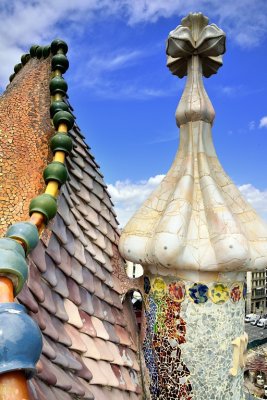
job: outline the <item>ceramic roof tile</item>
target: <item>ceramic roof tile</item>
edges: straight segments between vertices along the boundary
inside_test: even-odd
[[[93,188],[93,180],[91,176],[84,171],[83,174],[82,183],[85,187],[85,188],[90,190],[90,192]]]
[[[54,397],[54,400],[72,400],[72,398],[69,394],[62,390],[54,387],[51,388],[51,389],[53,393]]]
[[[34,313],[37,313],[38,311],[38,304],[35,299],[30,290],[29,290],[27,285],[24,285],[21,291],[17,297],[17,298],[19,301],[21,303],[31,311]]]
[[[61,255],[61,262],[58,266],[64,273],[65,275],[70,276],[72,271],[71,261],[72,263],[71,257],[67,251],[63,248],[61,247],[60,251]]]
[[[108,332],[109,338],[110,341],[115,343],[118,344],[120,343],[120,340],[115,331],[114,325],[109,322],[105,321],[103,321],[103,324],[107,332]]]
[[[67,324],[63,324],[59,319],[55,317],[51,317],[52,322],[54,327],[58,333],[59,339],[58,337],[58,342],[67,346],[71,346],[72,344],[72,340],[66,328],[66,326],[71,326]]]
[[[80,236],[80,232],[79,232],[77,220],[74,216],[72,212],[70,214],[70,219],[71,223],[68,227],[68,228],[72,233],[75,238],[78,238]]]
[[[70,209],[69,205],[66,200],[66,198],[62,195],[60,196],[60,200],[58,203],[58,214],[61,216],[64,221],[64,222],[66,225],[67,226],[71,224],[70,217]]]
[[[102,358],[100,353],[101,349],[97,347],[96,337],[94,339],[87,335],[82,333],[80,333],[80,336],[82,340],[86,346],[87,350],[83,355],[83,357],[87,357],[92,358],[96,360],[100,360]]]
[[[70,324],[65,324],[65,329],[70,338],[72,343],[69,347],[73,350],[75,350],[81,353],[85,353],[87,350],[87,348],[85,344],[81,338],[81,336],[78,330]]]
[[[124,327],[127,325],[125,318],[122,312],[117,309],[114,306],[112,309],[112,313],[114,317],[116,324],[120,325]]]
[[[57,328],[54,323],[53,324],[52,318],[48,312],[43,308],[40,307],[39,310],[39,314],[41,311],[41,314],[45,322],[45,328],[43,329],[43,333],[44,333],[52,339],[56,341],[58,341],[60,338],[60,332],[58,332]]]
[[[119,383],[111,367],[110,363],[106,362],[101,360],[102,361],[98,361],[98,366],[99,364],[100,369],[104,375],[105,375],[108,380],[108,386],[115,387],[119,387]]]
[[[83,327],[79,330],[82,332],[93,337],[96,337],[97,333],[96,330],[93,325],[91,318],[91,316],[85,312],[81,310],[79,310],[80,316],[82,320],[83,323]]]
[[[92,259],[89,265],[89,268],[93,273],[92,268],[96,269],[95,270],[94,273],[96,277],[103,281],[106,281],[107,277],[107,274],[106,276],[105,271],[96,260]],[[88,263],[86,266],[88,267]]]
[[[88,400],[93,400],[95,399],[93,394],[91,390],[91,386],[83,379],[79,378],[78,379],[80,383],[83,387],[85,389],[85,393],[83,397],[83,399]]]
[[[81,189],[80,185],[78,181],[74,176],[73,174],[69,183],[70,187],[74,190],[77,195],[79,194],[79,192]]]
[[[96,265],[97,263],[89,252],[85,249],[84,256],[85,254],[86,262],[85,267],[89,269],[94,274],[96,271],[97,265]]]
[[[111,296],[109,287],[106,284],[102,283],[102,289],[104,294],[104,298],[106,302],[112,306],[113,304],[113,300]]]
[[[117,345],[109,341],[106,342],[109,349],[112,354],[114,359],[112,363],[116,364],[120,366],[124,366],[125,364],[125,363],[121,356],[119,349]]]
[[[55,270],[56,266],[52,259],[46,253],[45,257],[46,265],[46,270],[42,275],[43,278],[53,287],[55,287],[57,283],[56,271]]]
[[[61,243],[65,244],[66,243],[67,243],[66,229],[66,225],[62,218],[58,215],[54,218],[53,223],[52,232],[54,233]]]
[[[86,220],[96,227],[100,226],[99,225],[99,216],[95,210],[91,207],[88,205],[83,204],[76,208],[85,216]]]
[[[110,323],[113,324],[115,323],[115,321],[114,317],[112,313],[112,309],[109,304],[104,301],[101,302],[101,303],[104,316],[104,323],[105,321]]]
[[[111,367],[119,383],[119,389],[123,389],[127,390],[127,386],[122,372],[122,368],[121,368],[117,365],[112,364]]]
[[[122,311],[123,307],[119,294],[118,296],[118,293],[111,289],[110,292],[111,297],[113,301],[114,306]]]
[[[121,367],[121,371],[122,371],[123,378],[125,382],[127,390],[134,392],[136,391],[136,385],[134,383],[132,378],[131,377],[128,369],[124,367]]]
[[[72,258],[72,267],[71,276],[79,285],[83,284],[82,266],[78,260],[74,258]]]
[[[67,284],[69,292],[69,299],[78,306],[80,305],[82,301],[81,299],[79,287],[77,283],[71,278],[67,278]],[[84,286],[85,279],[83,274],[83,278],[84,280],[83,284]]]
[[[92,315],[94,314],[94,310],[92,302],[92,297],[90,293],[85,289],[82,287],[80,287],[80,294],[82,302],[79,308],[84,311],[90,315]]]
[[[102,385],[104,386],[109,384],[108,378],[106,376],[102,371],[100,367],[98,362],[90,358],[83,357],[83,361],[87,368],[91,371],[93,371],[93,376],[91,382],[90,380],[90,385],[94,385],[94,384],[98,385]],[[92,392],[94,393],[93,389]]]
[[[109,398],[106,393],[103,389],[103,387],[94,384],[90,384],[90,388],[92,393],[93,393],[94,397],[95,400],[105,400],[109,399]]]
[[[79,369],[76,373],[77,377],[83,378],[89,382],[92,378],[92,374],[90,370],[87,367],[84,362],[82,358],[77,352],[73,351],[72,353],[74,358],[75,358],[77,362],[81,365],[81,369]]]
[[[29,263],[29,270],[28,283],[27,281],[28,286],[31,291],[40,302],[43,302],[45,298],[45,295],[43,289],[41,285],[41,278],[38,269],[36,268],[34,263],[30,262]]]
[[[43,335],[43,344],[42,353],[46,356],[51,360],[55,359],[57,355],[55,349],[54,351],[54,346],[50,345],[53,343],[46,335]]]
[[[65,299],[64,302],[65,309],[67,313],[69,318],[68,323],[78,328],[82,328],[83,324],[79,313],[78,308],[73,302],[68,299]]]
[[[83,278],[83,282],[82,286],[85,288],[92,294],[95,292],[95,280],[98,278],[95,278],[91,272],[85,267],[83,267],[82,270]]]
[[[29,310],[29,314],[33,320],[37,323],[41,330],[44,330],[46,326],[46,322],[40,309],[40,306],[37,313],[34,313],[30,311]]]
[[[86,260],[84,252],[84,247],[80,241],[79,240],[75,240],[75,245],[74,257],[83,265],[87,264],[86,263]]]
[[[67,238],[68,240],[67,244],[64,245],[64,247],[68,252],[71,256],[74,256],[75,249],[74,244],[74,238],[72,233],[71,233],[69,229],[66,229]]]
[[[120,340],[120,343],[123,345],[127,346],[131,346],[132,342],[126,329],[122,327],[119,325],[114,325],[115,331]]]
[[[54,288],[54,290],[65,298],[68,298],[69,294],[68,288],[67,285],[67,279],[64,273],[58,268],[56,268],[55,271],[57,279],[57,284]]]
[[[100,319],[103,320],[105,316],[104,315],[104,311],[102,307],[102,303],[98,297],[94,295],[92,295],[91,300],[92,298],[92,303],[94,310],[94,316],[95,316]]]
[[[123,346],[119,346],[118,348],[122,359],[124,363],[124,366],[131,367],[133,367],[134,363],[134,362],[127,351],[127,347]]]
[[[112,258],[114,254],[113,251],[112,242],[106,237],[104,237],[105,243],[105,247],[104,249],[108,256]]]
[[[140,367],[137,359],[137,355],[134,351],[129,348],[128,348],[125,350],[127,354],[129,359],[131,360],[132,364],[132,368],[137,371],[140,371]]]
[[[52,386],[56,385],[57,381],[57,378],[55,374],[54,373],[53,368],[51,368],[51,364],[53,364],[43,355],[41,355],[39,362],[39,370],[37,374],[37,378],[38,377],[43,381],[49,385],[53,385]]]
[[[55,235],[52,235],[49,242],[46,252],[53,260],[56,264],[60,264],[61,262],[60,249],[60,245]]]
[[[102,250],[105,250],[106,248],[106,244],[104,236],[96,229],[95,232],[96,232],[96,236],[97,236],[95,240],[94,239],[94,243]]]
[[[49,313],[54,314],[56,313],[56,306],[53,298],[51,289],[47,283],[43,280],[41,280],[41,287],[44,294],[44,301],[41,302],[42,305]]]
[[[30,390],[31,398],[31,400],[54,400],[55,398],[51,388],[41,381],[42,380],[36,379],[33,380],[33,379],[28,382],[28,386]]]
[[[93,277],[94,293],[97,297],[103,300],[105,297],[105,296],[102,286],[102,281],[96,277]]]
[[[44,232],[42,240],[31,256],[33,265],[29,282],[29,288],[21,293],[21,301],[25,303],[31,314],[38,322],[43,332],[44,342],[42,360],[38,366],[40,379],[35,379],[36,400],[56,400],[93,399],[90,387],[94,387],[95,400],[130,400],[130,395],[121,381],[121,366],[136,366],[136,355],[130,352],[126,345],[132,345],[129,333],[123,328],[126,324],[119,295],[121,291],[115,276],[117,269],[116,265],[119,261],[117,247],[117,225],[111,201],[98,166],[84,141],[76,124],[69,134],[74,138],[73,158],[67,161],[69,168],[69,181],[62,187],[58,202],[58,212],[56,217]],[[133,391],[134,383],[126,368],[128,385]],[[88,384],[93,374],[93,385]],[[99,362],[95,362],[91,357],[99,358]],[[118,342],[124,344],[119,350]],[[94,383],[107,386],[96,386]],[[45,384],[51,385],[52,389]]]
[[[91,320],[95,329],[97,333],[97,337],[101,338],[105,340],[109,340],[109,336],[107,331],[104,326],[102,321],[94,316],[93,317],[92,315]]]
[[[94,343],[98,350],[100,354],[100,359],[103,360],[107,361],[112,362],[114,361],[114,357],[112,353],[111,354],[110,349],[107,344],[107,341],[104,340],[99,338],[95,338],[94,341]]]

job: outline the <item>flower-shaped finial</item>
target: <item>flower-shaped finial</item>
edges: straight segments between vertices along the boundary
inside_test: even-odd
[[[168,57],[167,61],[167,65],[171,72],[181,78],[187,75],[188,60],[191,56],[196,55],[200,56],[202,63],[202,69],[204,77],[208,77],[217,72],[217,71],[222,64],[222,56],[225,52],[225,41],[226,37],[224,32],[214,24],[208,25],[209,19],[201,13],[191,13],[182,20],[182,24],[169,33],[166,52]]]

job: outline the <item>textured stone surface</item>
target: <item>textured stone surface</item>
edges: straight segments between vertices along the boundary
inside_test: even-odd
[[[49,109],[50,105],[49,82],[51,72],[48,60],[31,59],[16,76],[0,99],[0,184],[1,190],[0,205],[1,209],[0,224],[0,234],[3,235],[8,225],[14,222],[27,219],[29,200],[42,191],[44,184],[42,177],[43,170],[51,156],[49,150],[48,141],[53,132],[50,120]]]

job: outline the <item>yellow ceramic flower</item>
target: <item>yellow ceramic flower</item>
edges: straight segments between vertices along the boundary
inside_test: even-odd
[[[226,302],[229,298],[229,290],[227,286],[225,284],[221,283],[216,283],[218,284],[214,284],[210,289],[210,297],[212,301],[216,304],[222,304]]]
[[[166,284],[162,278],[156,278],[152,281],[151,290],[151,291],[155,297],[162,297],[166,292],[167,288]]]

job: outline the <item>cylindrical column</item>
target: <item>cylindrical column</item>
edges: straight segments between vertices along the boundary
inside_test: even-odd
[[[212,399],[221,400],[243,400],[243,357],[246,346],[246,336],[244,336],[245,286],[243,273],[205,274],[196,273],[197,281],[189,280],[190,274],[181,278],[174,277],[150,276],[145,277],[145,305],[147,325],[145,339],[143,345],[146,364],[149,371],[151,399],[185,399],[208,400]]]

